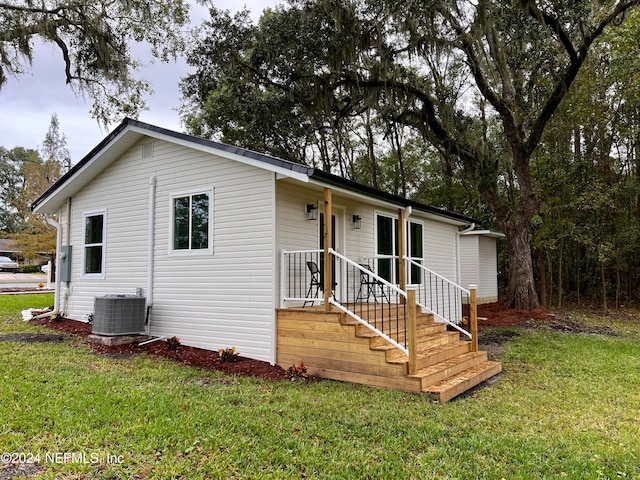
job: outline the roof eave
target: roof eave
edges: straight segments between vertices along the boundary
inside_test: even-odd
[[[361,194],[379,199],[383,201],[403,208],[410,207],[427,215],[446,219],[455,225],[462,226],[482,223],[472,218],[442,209],[422,204],[418,202],[399,196],[387,193],[343,178],[320,170],[314,169],[310,178],[320,184],[325,184],[334,186]]]
[[[33,202],[31,209],[37,213],[55,214],[67,199],[75,194],[120,156],[123,150],[128,149],[145,136],[170,142],[271,171],[280,176],[285,176],[307,183],[313,170],[309,167],[237,147],[230,146],[209,140],[176,132],[135,120],[126,119],[108,135],[78,163],[37,199]],[[123,137],[127,137],[129,141],[125,142],[122,148],[112,154],[114,146],[122,142]]]

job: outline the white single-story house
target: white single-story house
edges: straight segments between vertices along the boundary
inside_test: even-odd
[[[321,252],[330,237],[334,262],[342,262],[363,278],[363,264],[392,285],[427,284],[425,266],[439,282],[461,283],[462,263],[478,261],[472,254],[462,256],[461,232],[476,223],[474,219],[391,195],[322,171],[255,152],[164,129],[127,118],[32,205],[35,212],[56,216],[58,227],[58,280],[56,286],[56,308],[72,319],[85,321],[94,310],[95,298],[110,295],[140,295],[146,299],[148,334],[159,337],[178,336],[183,344],[213,350],[234,345],[243,356],[283,364],[289,360],[279,360],[278,310],[304,306],[308,312],[323,303],[322,279],[311,272],[312,265],[328,265]],[[365,282],[350,288],[347,267],[332,267],[332,299],[358,293],[355,303],[363,301],[362,286],[377,285]],[[485,264],[480,282],[488,281],[493,289],[495,273]],[[424,287],[427,297],[434,294],[441,287]],[[325,212],[332,212],[330,226],[324,223]],[[483,243],[493,237],[477,236]],[[445,296],[455,298],[449,287]],[[408,276],[399,274],[405,268]]]

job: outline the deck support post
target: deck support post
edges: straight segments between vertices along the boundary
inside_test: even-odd
[[[406,243],[405,238],[405,213],[404,209],[400,208],[398,210],[398,244],[399,266],[399,270],[398,274],[399,280],[399,287],[402,291],[406,291],[407,279],[407,273],[405,263],[405,247]]]
[[[417,372],[417,345],[416,322],[417,309],[416,298],[416,290],[412,288],[407,291],[406,315],[407,321],[406,331],[409,365],[409,375],[415,375]]]
[[[477,285],[470,285],[469,289],[470,291],[470,316],[469,314],[470,321],[470,332],[472,336],[471,341],[471,352],[478,352],[478,336],[477,313]]]
[[[324,190],[324,239],[323,243],[324,247],[324,263],[323,267],[324,275],[324,310],[328,312],[331,310],[331,305],[329,302],[332,292],[332,283],[333,273],[332,269],[333,265],[332,258],[328,250],[333,247],[331,239],[332,239],[332,192],[330,188],[325,187]]]

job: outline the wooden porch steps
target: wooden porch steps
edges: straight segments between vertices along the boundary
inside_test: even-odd
[[[455,397],[486,380],[496,375],[502,371],[501,363],[493,361],[485,361],[432,385],[422,389],[422,391],[432,396],[441,402],[445,402]]]
[[[283,309],[278,311],[278,364],[286,368],[303,360],[310,374],[332,379],[366,384],[371,386],[425,393],[441,401],[445,402],[495,375],[501,371],[501,363],[488,361],[486,352],[471,352],[471,342],[461,340],[458,332],[447,331],[446,324],[434,322],[432,315],[420,314],[417,319],[417,372],[409,376],[409,362],[406,354],[349,316],[338,311],[326,312],[308,309]],[[395,328],[396,323],[387,321],[384,332],[403,343],[405,332]]]

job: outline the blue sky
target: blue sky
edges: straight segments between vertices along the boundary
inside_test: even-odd
[[[73,163],[77,163],[108,133],[90,116],[91,100],[76,96],[69,86],[65,85],[64,65],[59,52],[52,47],[38,44],[31,71],[15,78],[11,78],[0,91],[0,146],[10,149],[14,147],[39,148],[49,127],[51,115],[57,113],[60,124],[60,128],[66,139]],[[176,109],[179,105],[180,96],[178,86],[179,79],[189,72],[183,61],[175,64],[147,64],[139,75],[151,83],[155,93],[147,99],[148,108],[138,119],[166,128],[183,131]],[[229,0],[213,0],[215,7],[236,11],[246,4],[251,11],[256,20],[264,8],[275,5],[277,0],[252,0],[240,3]],[[192,22],[199,23],[199,19],[207,15],[207,10],[200,6],[192,6]]]

